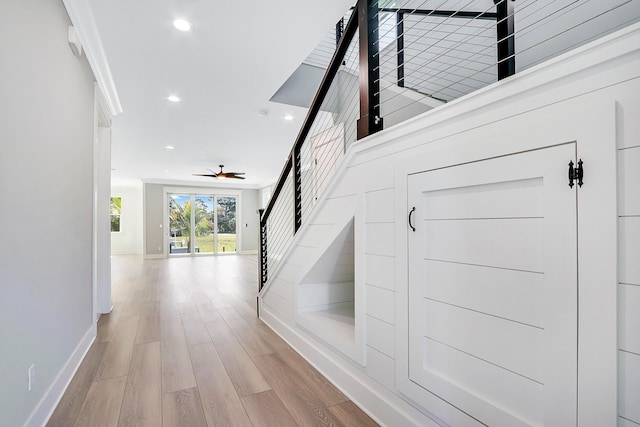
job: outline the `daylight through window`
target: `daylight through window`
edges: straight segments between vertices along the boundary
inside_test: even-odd
[[[111,197],[110,202],[110,214],[111,228],[111,232],[120,232],[121,205],[121,197]]]

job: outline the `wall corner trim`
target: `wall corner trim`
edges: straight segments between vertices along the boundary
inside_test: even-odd
[[[60,371],[51,385],[42,398],[29,418],[24,425],[24,427],[38,427],[43,426],[47,423],[57,406],[96,337],[97,333],[97,324],[95,321],[89,328],[78,344],[73,352]]]
[[[112,117],[119,114],[123,111],[120,102],[116,87],[112,77],[110,69],[99,34],[97,30],[91,9],[87,0],[63,0],[63,3],[80,41],[84,47],[84,51],[98,84],[102,90]]]

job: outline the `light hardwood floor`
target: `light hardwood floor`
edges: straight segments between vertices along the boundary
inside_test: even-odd
[[[96,339],[47,425],[52,426],[153,426],[177,427],[200,426],[376,426],[374,422],[256,317],[256,256],[234,256],[190,257],[154,260],[144,260],[139,256],[117,256],[112,258],[112,276],[113,312],[100,318]]]

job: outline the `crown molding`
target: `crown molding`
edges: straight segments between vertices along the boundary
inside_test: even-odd
[[[115,84],[113,80],[106,55],[103,48],[100,36],[97,30],[91,9],[87,0],[62,0],[79,39],[84,49],[85,54],[94,74],[97,83],[101,89],[112,117],[121,113],[122,109]]]

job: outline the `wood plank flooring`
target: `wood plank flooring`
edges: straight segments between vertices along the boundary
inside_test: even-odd
[[[144,261],[140,256],[112,256],[112,288],[114,311],[100,318],[96,339],[47,425],[51,427],[94,426],[148,426],[152,427],[245,426],[263,427],[298,426],[377,426],[373,421],[256,317],[256,256],[187,257]]]

